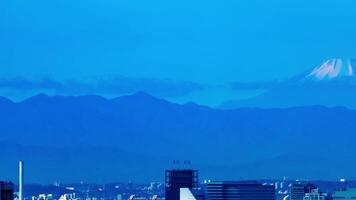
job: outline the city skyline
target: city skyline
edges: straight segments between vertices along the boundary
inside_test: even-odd
[[[110,183],[62,183],[56,182],[50,185],[26,184],[22,187],[22,176],[23,164],[20,160],[19,169],[19,175],[20,185],[15,185],[11,182],[0,181],[0,200],[18,200],[22,199],[43,200],[80,200],[84,199],[118,200],[126,199],[133,200],[200,200],[232,200],[239,199],[284,200],[311,200],[354,199],[356,194],[355,191],[356,180],[351,180],[341,179],[338,181],[290,180],[285,177],[282,179],[258,180],[234,180],[224,181],[213,179],[198,179],[198,170],[190,168],[165,170],[162,177],[163,181],[137,184],[133,183],[114,182]],[[21,195],[24,187],[24,196]]]

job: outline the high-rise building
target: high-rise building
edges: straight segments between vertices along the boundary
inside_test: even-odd
[[[333,195],[332,194],[332,199],[336,199],[349,200],[355,200],[356,198],[356,188],[346,188],[348,189],[340,190],[335,191]]]
[[[186,188],[191,189],[198,188],[198,171],[194,170],[167,170],[165,173],[165,194],[166,200],[179,200],[180,198],[180,189],[182,188]]]
[[[14,187],[12,183],[8,182],[0,182],[0,200],[13,200],[13,194],[14,190],[13,189]]]
[[[303,200],[306,193],[310,193],[312,189],[316,189],[317,187],[315,185],[311,184],[304,184],[298,183],[296,184],[292,184],[290,188],[289,187],[289,192],[290,200]]]
[[[275,185],[264,185],[259,183],[255,181],[224,181],[222,182],[208,182],[206,186],[206,194],[208,200],[252,200],[250,199],[257,200],[275,200]]]

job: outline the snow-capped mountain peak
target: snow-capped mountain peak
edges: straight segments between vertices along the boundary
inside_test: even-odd
[[[354,68],[350,59],[331,59],[326,61],[322,64],[322,65],[313,69],[311,73],[308,74],[305,78],[310,80],[326,80],[337,79],[347,77],[354,77],[356,72]]]

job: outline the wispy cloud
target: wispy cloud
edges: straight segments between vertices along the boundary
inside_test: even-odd
[[[20,77],[15,77],[17,78],[5,79],[0,79],[0,88],[4,88],[20,90],[24,90],[43,89],[58,89],[62,87],[62,84],[56,81],[50,79],[32,80],[27,79]]]
[[[10,79],[0,79],[0,89],[4,89],[12,91],[30,93],[43,92],[47,92],[51,94],[68,95],[78,95],[91,94],[112,96],[138,92],[140,91],[161,97],[171,97],[188,95],[192,92],[203,89],[203,85],[197,83],[182,81],[176,81],[164,79],[133,78],[125,77],[121,77],[107,78],[99,78],[87,80],[72,80],[60,81],[49,78],[33,80],[19,77]]]
[[[232,89],[241,90],[266,90],[271,89],[276,87],[281,84],[280,83],[279,81],[260,81],[256,82],[233,82],[229,83],[229,84]]]

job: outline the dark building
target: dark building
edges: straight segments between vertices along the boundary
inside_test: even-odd
[[[0,180],[0,200],[13,200],[13,191],[14,193],[13,189],[14,187],[12,183],[8,182],[1,182]]]
[[[289,192],[290,200],[303,200],[304,197],[306,193],[310,193],[312,190],[317,188],[315,185],[311,184],[303,184],[297,183],[299,184],[292,184],[289,190]]]
[[[181,188],[185,188],[194,189],[198,187],[198,171],[194,170],[167,170],[165,173],[165,194],[166,200],[179,200],[180,198],[180,190]]]
[[[275,200],[275,186],[271,185],[264,185],[259,183],[255,181],[224,181],[222,182],[211,182],[207,183],[206,188],[206,194],[208,200]]]

